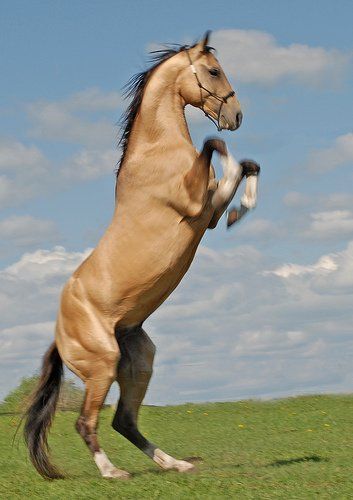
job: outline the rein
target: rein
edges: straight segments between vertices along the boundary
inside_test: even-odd
[[[190,64],[191,69],[196,79],[198,86],[200,90],[201,108],[207,118],[216,126],[218,131],[222,130],[219,123],[221,115],[222,106],[227,103],[227,100],[231,97],[235,95],[235,93],[232,89],[226,96],[220,96],[212,92],[203,86],[199,78],[195,67],[191,59],[188,49],[186,51]],[[210,115],[207,112],[204,108],[205,100],[202,94],[202,90],[205,90],[209,95],[209,96],[213,97],[221,103],[218,112],[217,117],[217,121]]]

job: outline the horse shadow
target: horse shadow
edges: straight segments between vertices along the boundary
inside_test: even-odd
[[[266,465],[266,467],[278,467],[291,465],[300,463],[311,462],[326,462],[330,461],[327,458],[318,456],[319,455],[310,455],[306,456],[287,459],[279,460],[277,460]]]

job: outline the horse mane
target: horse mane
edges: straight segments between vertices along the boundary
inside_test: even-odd
[[[134,122],[140,108],[145,89],[151,75],[158,66],[178,53],[192,47],[174,44],[161,49],[163,50],[150,51],[150,61],[152,64],[148,69],[132,76],[125,86],[123,88],[125,98],[131,98],[131,102],[122,116],[119,122],[121,129],[118,139],[118,144],[121,148],[122,152],[120,159],[117,166],[116,177],[118,177],[121,168],[124,161],[128,146],[130,136]]]

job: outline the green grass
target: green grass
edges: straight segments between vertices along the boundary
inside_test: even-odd
[[[131,481],[107,480],[101,478],[85,446],[73,428],[77,415],[72,412],[58,413],[51,434],[50,444],[55,462],[68,476],[66,480],[44,481],[31,467],[22,441],[12,448],[11,442],[19,417],[0,416],[0,499],[24,498],[81,499],[207,498],[266,499],[270,498],[295,499],[353,499],[353,438],[352,434],[353,396],[313,396],[266,402],[246,401],[234,403],[193,404],[171,407],[144,407],[141,412],[140,425],[144,433],[164,450],[177,457],[199,456],[203,458],[195,474],[179,474],[175,472],[161,472],[147,457],[111,429],[112,410],[108,408],[102,411],[100,425],[100,437],[102,445],[112,462],[133,474]]]

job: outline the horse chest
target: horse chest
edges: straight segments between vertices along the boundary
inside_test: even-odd
[[[135,324],[141,322],[162,304],[177,286],[191,265],[194,256],[205,229],[204,227],[196,227],[186,223],[177,234],[170,234],[168,238],[163,238],[159,245],[153,248],[145,248],[145,256],[144,265],[139,261],[138,268],[134,269],[134,277],[129,290],[125,297],[119,297],[119,311],[121,311],[121,321],[125,324]]]

